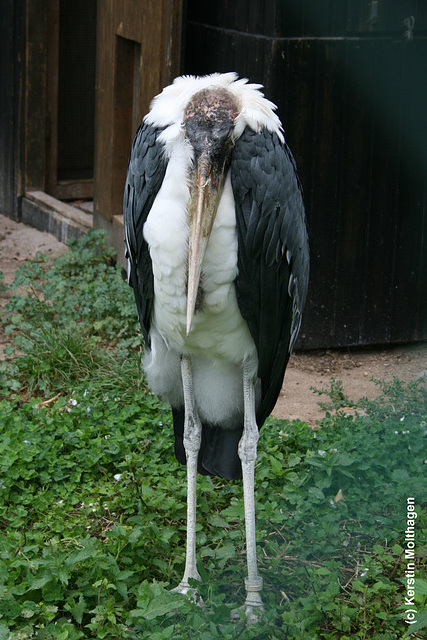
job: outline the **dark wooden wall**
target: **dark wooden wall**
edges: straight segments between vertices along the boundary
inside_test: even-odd
[[[278,105],[286,136],[296,158],[304,190],[311,242],[311,278],[308,302],[298,346],[305,348],[374,344],[427,339],[427,3],[415,0],[391,0],[373,4],[363,0],[284,0],[280,1],[220,0],[212,4],[188,0],[184,72],[198,74],[232,70],[264,85],[266,95]]]
[[[19,140],[20,138],[19,119],[21,107],[20,79],[21,75],[24,19],[24,0],[3,0],[0,12],[0,37],[1,41],[0,52],[0,213],[4,213],[13,218],[17,218],[17,193],[20,176]]]
[[[83,193],[75,187],[75,177],[84,179],[93,172],[95,74],[96,38],[96,3],[72,0],[4,0],[1,5],[0,22],[0,211],[13,218],[19,218],[22,199],[28,191],[46,191],[57,198],[88,197],[93,193],[92,183]]]

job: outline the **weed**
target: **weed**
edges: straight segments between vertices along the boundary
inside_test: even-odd
[[[365,640],[401,640],[406,632],[417,639],[425,629],[427,530],[425,499],[427,392],[423,383],[379,382],[379,399],[355,403],[349,416],[349,403],[337,379],[324,391],[326,416],[313,431],[305,422],[268,420],[262,431],[256,472],[257,528],[260,570],[264,579],[265,610],[260,624],[252,628],[230,622],[230,611],[244,600],[245,549],[241,483],[201,477],[198,483],[198,565],[204,581],[199,588],[206,606],[204,610],[169,590],[181,577],[184,563],[186,502],[185,470],[174,461],[171,418],[168,409],[146,390],[140,371],[141,348],[132,294],[100,233],[73,242],[69,252],[50,266],[41,255],[21,268],[13,286],[18,289],[9,304],[3,324],[15,344],[0,372],[0,640],[155,639],[215,639]],[[406,500],[410,495],[416,502],[416,594],[417,622],[409,630],[404,617]]]
[[[14,294],[6,309],[7,314],[3,320],[6,335],[13,336],[18,357],[14,357],[8,375],[9,363],[0,366],[0,394],[20,390],[21,395],[39,393],[50,396],[73,385],[83,385],[90,379],[102,392],[117,385],[118,394],[123,392],[124,388],[141,387],[141,376],[137,367],[140,357],[140,340],[133,296],[123,276],[122,268],[112,262],[112,250],[107,245],[101,232],[90,232],[87,236],[70,241],[71,250],[59,258],[49,267],[45,257],[38,255],[19,269],[11,289],[21,291]],[[6,352],[9,357],[14,355],[15,350],[10,348]]]

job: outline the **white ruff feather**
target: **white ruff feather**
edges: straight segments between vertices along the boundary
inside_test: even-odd
[[[184,109],[194,94],[203,89],[208,88],[223,87],[232,93],[240,106],[240,111],[235,123],[235,137],[239,137],[247,126],[258,132],[263,128],[276,133],[283,143],[282,127],[279,119],[275,113],[276,106],[264,97],[260,90],[263,86],[256,84],[250,84],[247,79],[238,79],[236,74],[232,72],[223,74],[213,74],[201,77],[185,76],[177,78],[158,95],[152,101],[150,111],[145,118],[148,123],[161,127],[172,127],[172,131],[164,134],[164,140],[169,139],[177,134],[183,120]]]
[[[248,363],[255,378],[257,366],[256,348],[246,323],[239,312],[234,284],[237,273],[237,241],[234,200],[229,174],[226,179],[203,263],[203,306],[194,316],[190,336],[186,335],[188,237],[189,170],[193,161],[193,150],[185,138],[182,123],[184,110],[193,94],[206,87],[224,86],[235,95],[241,108],[235,124],[236,136],[240,136],[246,126],[258,130],[265,127],[282,137],[280,122],[273,111],[274,107],[258,90],[258,85],[249,85],[246,80],[236,80],[236,74],[230,73],[201,78],[181,77],[154,99],[145,121],[159,127],[166,127],[159,139],[169,160],[162,185],[144,226],[144,236],[149,246],[154,276],[154,307],[151,332],[152,350],[145,356],[144,367],[152,390],[176,407],[183,403],[180,367],[180,354],[192,355],[195,398],[201,419],[227,427],[235,425],[243,412],[242,363]]]

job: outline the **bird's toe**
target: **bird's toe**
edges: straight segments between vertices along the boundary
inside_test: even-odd
[[[231,620],[237,622],[244,622],[248,625],[252,625],[256,624],[260,621],[262,614],[264,610],[262,603],[257,605],[249,604],[245,604],[238,608],[232,610],[231,615]]]
[[[203,600],[197,588],[191,586],[186,582],[182,581],[178,586],[172,589],[172,592],[181,594],[185,596],[192,602],[204,610],[205,606]]]

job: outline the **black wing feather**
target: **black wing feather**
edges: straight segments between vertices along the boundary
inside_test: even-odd
[[[152,265],[148,247],[143,236],[143,227],[162,183],[167,165],[158,137],[163,130],[143,122],[138,130],[133,143],[129,161],[123,204],[125,239],[125,250],[128,261],[128,269],[129,283],[133,289],[141,327],[146,345],[150,347],[149,329],[154,295],[154,285]]]
[[[308,241],[302,195],[292,154],[286,144],[281,142],[277,134],[271,133],[265,129],[258,133],[247,127],[236,143],[231,164],[231,179],[235,201],[238,242],[238,275],[236,281],[236,292],[240,311],[247,322],[258,352],[258,375],[261,380],[261,401],[257,411],[257,420],[260,427],[273,409],[281,388],[287,363],[298,333],[307,292],[309,269]]]

